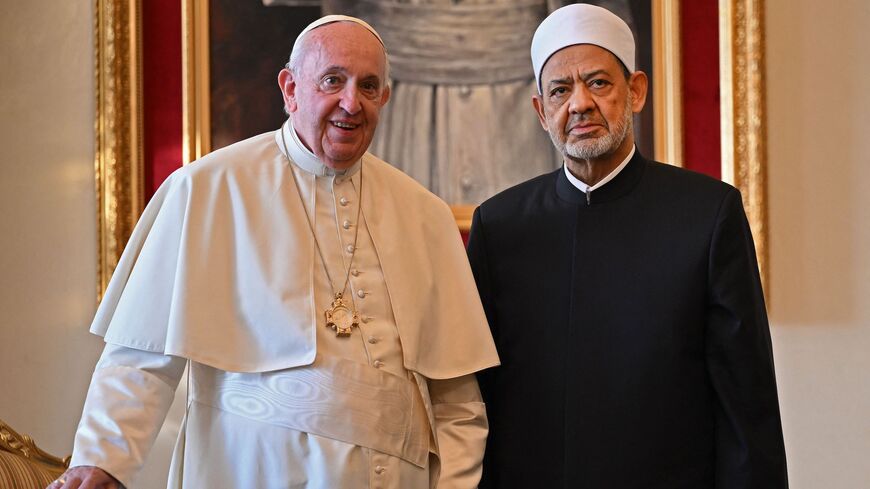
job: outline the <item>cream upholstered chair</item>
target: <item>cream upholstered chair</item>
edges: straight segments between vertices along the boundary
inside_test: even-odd
[[[32,438],[26,435],[22,436],[0,419],[0,488],[7,489],[43,489],[65,471],[71,458],[61,459],[53,456],[38,448]]]

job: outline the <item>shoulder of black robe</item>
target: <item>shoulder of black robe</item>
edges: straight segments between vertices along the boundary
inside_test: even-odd
[[[784,453],[768,327],[752,241],[738,190],[708,176],[645,160],[638,153],[615,179],[588,197],[570,184],[561,169],[513,187],[488,200],[476,210],[469,239],[469,257],[503,365],[479,376],[491,424],[481,487],[607,487],[613,489],[641,487],[692,488],[787,487]]]

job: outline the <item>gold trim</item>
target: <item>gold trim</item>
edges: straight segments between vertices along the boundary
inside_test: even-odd
[[[96,106],[95,135],[95,177],[97,204],[98,255],[97,260],[97,295],[100,299],[117,264],[124,247],[143,208],[143,160],[142,121],[140,4],[138,0],[95,0],[95,94]]]
[[[653,50],[654,150],[656,160],[669,163],[676,166],[683,166],[683,133],[680,16],[680,0],[654,0],[652,4]]]
[[[476,207],[475,205],[450,205],[451,209],[460,232],[470,232],[473,214]]]
[[[58,475],[62,474],[69,465],[72,456],[68,456],[62,459],[54,456],[44,451],[37,446],[35,442],[30,436],[19,434],[4,422],[0,419],[0,451],[6,451],[25,458],[38,464],[46,469],[53,474]]]
[[[769,296],[768,242],[766,187],[766,158],[765,56],[764,45],[764,0],[719,0],[721,129],[722,159],[722,179],[740,189],[753,234],[763,285]]]
[[[183,0],[182,15],[182,55],[183,137],[183,165],[188,164],[211,151],[210,125],[209,9],[207,0]]]

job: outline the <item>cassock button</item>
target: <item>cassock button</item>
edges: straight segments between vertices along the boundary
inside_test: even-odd
[[[344,220],[342,224],[342,227],[347,230],[348,229],[351,227],[351,224],[349,220]]]
[[[372,317],[370,316],[366,316],[362,318],[363,323],[368,323],[375,318]]]
[[[375,368],[379,368],[383,367],[384,363],[383,362],[379,360],[375,360],[373,363],[373,365]],[[382,471],[377,473],[380,473],[384,471],[382,470],[380,470]],[[377,472],[377,469],[376,470]]]
[[[351,275],[355,277],[359,276],[360,275],[360,271],[358,269],[354,269],[351,271]]]
[[[364,290],[360,289],[358,289],[357,292],[358,297],[361,298],[365,298],[365,297],[367,294]]]
[[[353,253],[354,251],[354,246],[351,244],[350,244],[346,246],[346,249],[347,253]]]
[[[376,344],[378,341],[377,337],[373,336],[369,336],[368,339],[368,343],[372,344]]]
[[[349,204],[349,200],[347,198],[343,197],[342,196],[339,200],[340,205],[342,206],[346,206]]]

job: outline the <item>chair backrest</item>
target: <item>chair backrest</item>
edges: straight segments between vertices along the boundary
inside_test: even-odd
[[[69,464],[70,458],[61,459],[51,455],[38,448],[31,437],[19,434],[0,419],[0,488],[9,489],[43,489],[66,470]]]

